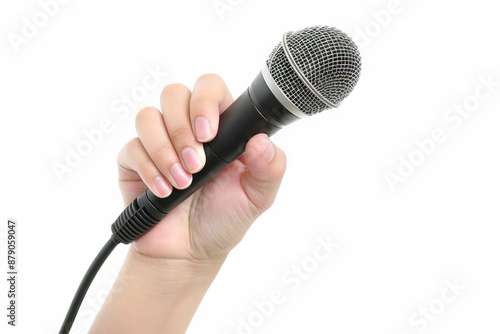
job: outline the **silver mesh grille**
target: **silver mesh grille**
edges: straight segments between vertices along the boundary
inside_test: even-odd
[[[361,59],[359,51],[350,37],[336,28],[325,26],[316,26],[297,31],[285,37],[289,54],[302,74],[317,92],[310,90],[288,61],[282,42],[275,47],[267,61],[267,66],[272,77],[278,86],[289,100],[299,109],[307,115],[313,115],[338,104],[351,93],[359,78],[361,66]],[[322,96],[330,105],[322,101]]]

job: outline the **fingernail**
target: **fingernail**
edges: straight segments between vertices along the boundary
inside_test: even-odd
[[[267,141],[266,145],[263,151],[262,152],[262,157],[268,164],[273,159],[275,152],[274,146],[268,138]]]
[[[184,188],[188,186],[191,182],[191,175],[187,174],[186,172],[180,163],[176,163],[170,168],[170,172],[178,188]]]
[[[187,147],[182,150],[182,157],[185,164],[189,172],[193,173],[198,171],[202,166],[202,162],[199,155],[196,153],[194,149],[190,147]]]
[[[154,184],[161,198],[162,197],[167,197],[172,191],[171,187],[170,187],[165,179],[161,176],[157,176],[154,180]]]
[[[211,139],[212,135],[212,131],[210,123],[207,117],[197,117],[195,121],[195,130],[196,136],[199,141],[205,141]]]

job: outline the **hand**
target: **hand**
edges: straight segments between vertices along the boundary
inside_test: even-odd
[[[280,185],[286,166],[286,155],[271,142],[266,134],[255,135],[248,143],[244,155],[225,168],[221,173],[172,211],[152,229],[133,243],[136,251],[148,257],[164,259],[205,260],[225,258],[231,249],[237,245],[256,218],[272,205]],[[203,168],[205,158],[202,143],[211,141],[217,134],[219,115],[234,101],[223,80],[217,75],[209,74],[198,78],[192,93],[185,85],[174,84],[164,87],[161,97],[162,112],[153,107],[144,108],[138,114],[136,120],[137,137],[126,144],[118,155],[119,184],[126,206],[149,187],[158,197],[167,197],[173,188],[184,189],[191,185],[192,175]]]

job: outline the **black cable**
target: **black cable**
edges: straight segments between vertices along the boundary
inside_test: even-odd
[[[91,283],[102,265],[116,246],[120,243],[113,234],[110,239],[106,243],[95,258],[89,267],[76,292],[72,301],[60,330],[58,334],[68,334],[73,324],[80,307]]]

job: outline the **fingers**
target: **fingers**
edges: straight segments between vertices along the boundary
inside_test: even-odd
[[[273,203],[277,193],[286,168],[286,157],[285,153],[271,142],[266,134],[258,134],[251,139],[247,144],[245,152],[245,159],[248,169],[246,173],[242,176],[242,184],[250,202],[254,205],[258,212],[262,212],[269,208]]]
[[[136,137],[130,141],[123,147],[118,156],[118,163],[122,170],[120,181],[136,181],[135,174],[136,172],[151,191],[160,197],[167,197],[172,191],[172,187],[155,165],[143,146],[139,138]]]
[[[178,189],[185,189],[192,183],[192,174],[199,172],[203,168],[206,159],[202,143],[212,140],[216,135],[219,122],[219,114],[232,103],[233,99],[224,82],[220,77],[214,74],[208,74],[199,78],[194,87],[192,94],[186,86],[179,84],[173,84],[165,87],[161,95],[161,106],[162,112],[153,107],[148,107],[141,110],[136,117],[136,128],[139,138],[132,141],[125,148],[120,158],[131,172],[136,171],[147,185],[157,196],[162,197],[168,196],[174,187]]]
[[[195,84],[192,94],[190,104],[190,114],[192,129],[198,141],[203,142],[207,142],[213,139],[217,132],[219,121],[219,115],[234,101],[226,85],[220,76],[213,74],[207,74],[200,77]]]
[[[136,117],[136,129],[142,144],[155,165],[173,186],[179,189],[186,189],[191,183],[193,176],[185,171],[181,164],[178,156],[167,131],[162,115],[158,109],[152,107],[148,107],[141,110]]]
[[[164,87],[161,96],[161,103],[164,121],[170,138],[184,169],[190,173],[195,173],[201,170],[205,162],[205,155],[202,144],[196,140],[195,136],[192,129],[190,118],[188,111],[190,106],[191,92],[187,87],[181,84],[175,84]]]

